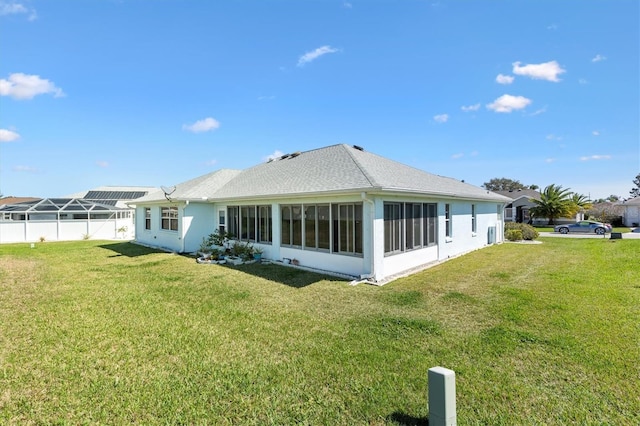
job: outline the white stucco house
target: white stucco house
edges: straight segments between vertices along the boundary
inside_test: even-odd
[[[222,169],[140,198],[136,200],[136,243],[183,253],[196,252],[203,238],[218,229],[232,233],[237,240],[248,241],[264,250],[263,258],[274,260],[296,259],[301,266],[378,282],[419,267],[450,258],[503,241],[503,209],[511,199],[458,180],[428,173],[366,151],[359,147],[341,144],[308,151],[292,153],[245,170]]]
[[[640,197],[635,197],[624,202],[620,205],[623,207],[623,224],[628,227],[638,227],[640,224]]]

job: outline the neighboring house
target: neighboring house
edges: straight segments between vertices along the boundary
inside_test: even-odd
[[[623,220],[623,224],[628,227],[638,227],[640,224],[640,197],[636,197],[626,201],[621,204],[624,210],[622,216]]]
[[[196,252],[203,238],[218,229],[230,232],[237,240],[248,241],[264,250],[263,257],[271,260],[296,259],[301,266],[378,282],[419,267],[503,241],[503,208],[511,199],[455,179],[434,175],[365,151],[360,147],[341,144],[283,156],[243,171],[222,169],[149,195],[136,200],[136,241],[141,244],[186,253]]]
[[[518,189],[520,190],[500,191],[493,191],[496,193],[511,199],[509,203],[506,205],[504,213],[504,221],[508,222],[529,223],[532,219],[529,210],[537,205],[530,199],[540,200],[540,194],[538,191],[530,189]]]
[[[135,231],[134,209],[125,204],[158,189],[149,187],[102,187],[97,189],[76,194],[68,197],[40,199],[18,199],[14,197],[7,205],[0,201],[0,243],[32,242],[41,240],[48,241],[79,240],[88,238],[95,239],[132,239]]]

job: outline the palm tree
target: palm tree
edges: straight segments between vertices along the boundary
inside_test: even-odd
[[[537,205],[530,209],[531,214],[536,217],[545,217],[549,219],[548,224],[553,226],[555,218],[570,216],[573,203],[571,198],[572,192],[568,189],[563,189],[562,186],[552,184],[544,188],[540,195],[540,200],[532,199],[530,200]]]
[[[571,207],[571,216],[575,216],[579,212],[584,212],[592,207],[592,203],[586,195],[576,193],[572,193],[570,198],[572,206]]]

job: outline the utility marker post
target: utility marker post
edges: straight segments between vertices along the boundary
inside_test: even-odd
[[[428,370],[428,392],[429,426],[457,426],[456,413],[455,376],[455,371],[440,367],[433,367]]]

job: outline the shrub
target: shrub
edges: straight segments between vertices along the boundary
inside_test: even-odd
[[[521,230],[517,229],[508,229],[505,234],[505,238],[510,241],[519,241],[523,239],[523,235]]]
[[[539,235],[538,231],[532,226],[524,223],[507,222],[505,225],[505,231],[507,232],[510,230],[517,230],[521,231],[522,236],[520,239],[528,240],[532,240],[536,239]]]

